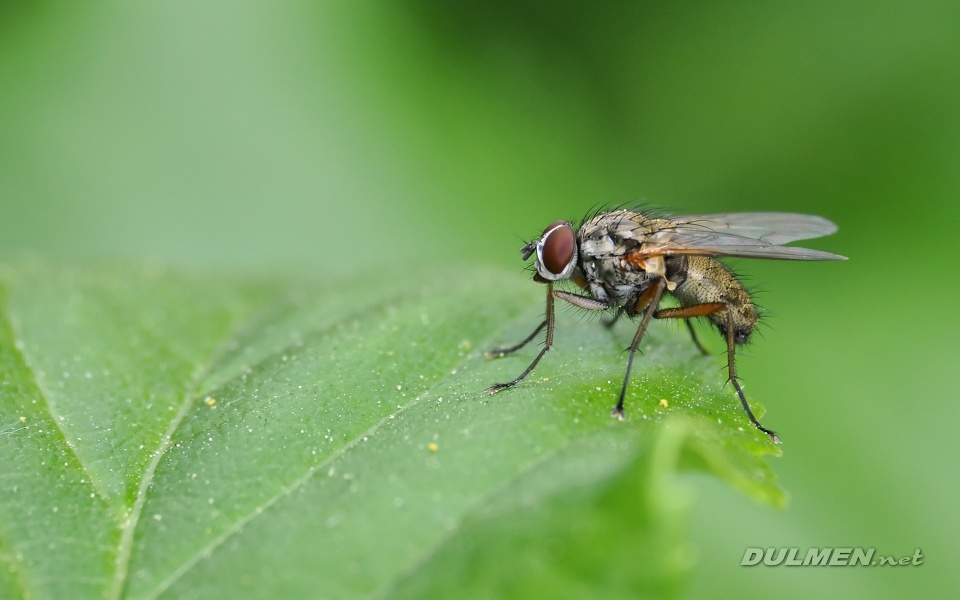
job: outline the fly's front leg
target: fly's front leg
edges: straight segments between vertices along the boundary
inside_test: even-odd
[[[496,348],[489,351],[485,352],[485,358],[489,359],[498,358],[517,351],[521,349],[536,337],[547,325],[549,323],[545,318],[531,334],[522,341],[515,345],[508,347]]]
[[[669,308],[657,311],[654,316],[659,319],[666,318],[682,318],[687,319],[695,317],[705,316],[721,312],[726,312],[727,320],[726,334],[727,348],[728,376],[737,393],[743,407],[749,418],[756,428],[765,433],[774,443],[779,444],[781,440],[775,432],[762,426],[750,408],[737,378],[735,366],[735,343],[733,314],[729,306],[724,303],[704,303],[685,307]]]
[[[610,309],[610,304],[592,297],[574,294],[562,291],[554,291],[553,295],[558,298],[565,301],[574,306],[588,310],[595,311],[604,311]]]
[[[487,353],[487,357],[495,357],[510,353],[520,349],[528,343],[545,327],[546,335],[544,346],[529,366],[517,377],[512,381],[494,384],[486,389],[487,393],[492,394],[514,386],[525,378],[536,366],[548,350],[552,347],[555,318],[554,317],[554,298],[559,298],[578,307],[599,311],[608,309],[609,305],[593,298],[554,290],[551,282],[547,287],[546,318],[534,332],[520,343],[512,347],[495,350]]]
[[[494,384],[485,390],[487,394],[493,394],[507,388],[512,387],[518,383],[533,370],[544,355],[551,347],[553,342],[554,320],[554,299],[553,286],[551,282],[547,287],[546,309],[545,320],[532,334],[519,344],[513,347],[504,349],[507,352],[501,352],[501,355],[515,351],[527,344],[531,340],[546,326],[546,337],[543,347],[529,366],[517,377],[513,380],[508,382]]]

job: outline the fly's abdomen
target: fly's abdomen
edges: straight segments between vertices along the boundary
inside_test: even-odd
[[[747,291],[726,266],[712,258],[701,256],[672,256],[667,261],[667,279],[678,283],[672,293],[684,306],[708,303],[722,303],[729,307],[733,317],[734,331],[734,341],[739,344],[745,343],[755,327],[758,317],[758,312]],[[726,336],[727,326],[727,315],[724,311],[708,315],[707,318],[719,328],[721,335]]]

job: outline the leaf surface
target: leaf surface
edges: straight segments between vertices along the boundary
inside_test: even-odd
[[[573,311],[560,310],[555,348],[523,384],[490,397],[482,392],[491,383],[511,379],[531,361],[537,346],[497,360],[484,360],[483,350],[523,338],[542,317],[543,289],[509,271],[481,267],[330,282],[255,281],[167,272],[161,269],[93,271],[30,264],[2,271],[0,337],[0,564],[0,592],[35,598],[324,597],[425,597],[582,596],[600,588],[615,596],[672,595],[692,560],[683,529],[690,497],[675,481],[678,469],[713,473],[760,501],[781,505],[785,498],[763,456],[779,452],[747,420],[729,386],[724,386],[718,357],[701,357],[679,329],[658,323],[648,332],[631,383],[625,423],[610,419],[633,330],[624,322],[611,332]]]

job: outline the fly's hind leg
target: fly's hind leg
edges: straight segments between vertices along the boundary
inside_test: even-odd
[[[699,340],[695,330],[691,321],[692,320],[688,318],[684,319],[684,323],[689,331],[691,338],[694,344],[702,355],[706,356],[710,355],[708,351],[702,344]],[[666,318],[664,317],[657,317],[660,318]]]
[[[726,332],[727,350],[728,376],[738,395],[742,405],[749,418],[756,428],[763,432],[775,443],[779,444],[780,440],[775,432],[762,426],[750,408],[737,378],[735,366],[735,346],[733,314],[728,305],[723,303],[705,303],[674,308],[668,308],[657,311],[654,316],[659,319],[670,318],[679,318],[688,319],[722,312],[726,312],[727,320]]]

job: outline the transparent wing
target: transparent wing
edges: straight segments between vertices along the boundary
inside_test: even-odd
[[[765,259],[796,260],[846,260],[844,256],[806,248],[781,246],[787,242],[824,236],[835,232],[837,228],[832,222],[819,216],[790,213],[759,212],[755,213],[727,213],[679,216],[666,218],[675,225],[663,228],[646,236],[644,245],[632,253],[637,259],[646,256],[688,254],[693,255],[742,257]]]
[[[837,225],[820,216],[794,213],[768,212],[746,212],[744,213],[720,213],[672,217],[668,219],[678,224],[716,233],[745,237],[777,245],[799,240],[815,238],[829,235],[837,231]]]

